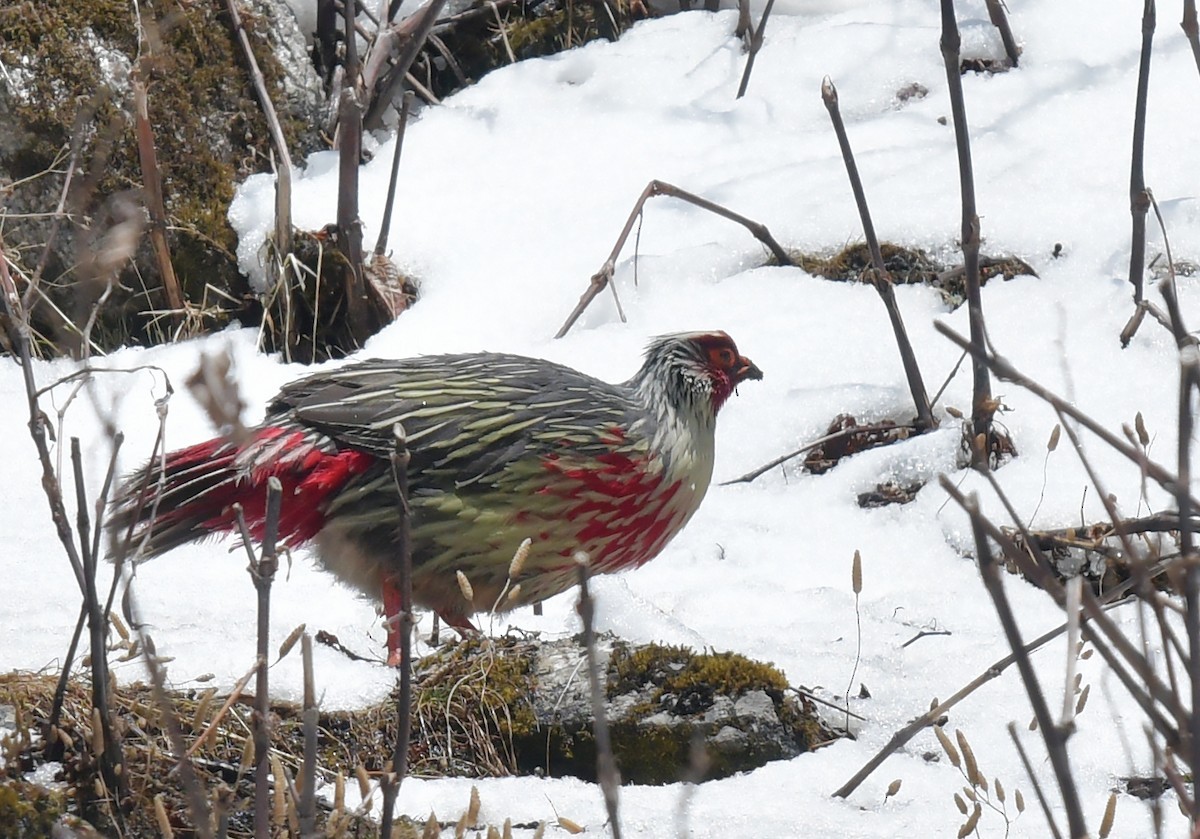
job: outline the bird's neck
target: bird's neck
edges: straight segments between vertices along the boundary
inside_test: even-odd
[[[655,368],[652,363],[648,362],[628,384],[644,408],[651,452],[661,457],[666,474],[685,483],[700,498],[706,491],[711,479],[715,455],[715,410],[710,393],[677,375],[667,375],[668,371]]]

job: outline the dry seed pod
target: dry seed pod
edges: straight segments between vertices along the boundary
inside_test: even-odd
[[[306,624],[303,623],[294,628],[280,646],[278,653],[277,661],[283,659],[292,649],[302,636],[306,628]]]
[[[271,752],[269,759],[273,780],[274,796],[271,822],[278,827],[282,827],[285,823],[287,814],[287,804],[285,792],[286,784],[281,761],[277,754]]]
[[[1094,653],[1093,649],[1089,648],[1080,653],[1079,658],[1082,660],[1086,660],[1091,658]]]
[[[467,811],[467,816],[471,824],[477,824],[481,806],[481,801],[479,792],[476,786],[472,785],[470,792],[469,805]]]
[[[1090,684],[1083,688],[1076,703],[1075,714],[1079,715],[1086,706],[1090,690]]]
[[[1139,441],[1143,447],[1149,446],[1150,438],[1141,412],[1140,411],[1135,414],[1135,426]]]
[[[1115,793],[1110,793],[1099,829],[1099,835],[1100,839],[1107,839],[1111,832],[1115,816],[1115,812],[1117,801],[1117,797]]]
[[[200,730],[203,726],[208,716],[212,701],[216,694],[216,688],[208,688],[202,693],[193,716],[192,725],[192,729],[196,731]]]
[[[159,793],[153,798],[155,815],[160,835],[166,839],[173,839],[174,835],[172,827],[165,807],[163,794]]]
[[[1006,796],[1004,788],[1001,783],[1000,779],[998,777],[994,779],[994,787],[997,799],[1002,803],[1006,801]]]
[[[519,596],[521,591],[521,585],[522,584],[518,583],[512,587],[508,594],[506,599],[510,601],[516,600]]]
[[[498,829],[493,825],[489,825],[487,833],[487,839],[501,839],[501,835]]]
[[[954,797],[955,803],[960,812],[965,816],[969,812],[968,807],[962,796],[955,792]]]
[[[968,835],[974,831],[981,814],[981,806],[977,803],[974,810],[965,823],[960,828],[957,835],[957,839],[963,839]]]
[[[852,565],[852,582],[853,590],[856,595],[860,594],[862,590],[862,568],[860,551],[855,549]]]
[[[465,810],[455,825],[454,834],[455,839],[465,839],[466,833],[469,826],[468,815]]]
[[[557,820],[558,825],[571,834],[574,835],[584,832],[585,829],[577,823],[567,818],[559,816]]]
[[[531,839],[543,839],[547,823],[544,821],[540,821]]]
[[[956,729],[956,738],[964,759],[966,775],[972,784],[979,785],[980,774],[976,759],[965,735],[960,729]]]
[[[425,823],[422,833],[422,839],[437,839],[440,835],[440,826],[435,815],[432,811]]]
[[[885,795],[885,800],[897,794],[902,786],[902,779],[899,778],[892,781],[887,788]]]
[[[255,745],[253,739],[253,732],[246,735],[243,741],[242,754],[238,771],[239,775],[244,774],[254,762],[255,758]]]
[[[473,593],[473,589],[469,580],[465,574],[459,569],[456,573],[457,582],[461,593],[465,600],[472,603],[474,599]]]
[[[92,728],[91,745],[94,755],[99,756],[103,754],[105,745],[101,715],[98,708],[92,708]]]
[[[531,538],[526,537],[518,547],[510,564],[508,575],[509,579],[516,579],[519,575],[529,554],[532,543]]]
[[[935,734],[952,765],[957,768],[961,766],[961,760],[958,752],[949,738],[941,727],[935,725],[934,730]]]
[[[977,796],[975,791],[972,787],[968,786],[963,786],[963,793],[970,801],[975,802],[977,801]]]
[[[1038,727],[1038,723],[1035,715],[1031,720],[1028,726],[1028,731],[1036,731]]]
[[[506,819],[503,825],[501,839],[513,839],[512,826],[511,818],[506,818]]]
[[[1047,446],[1047,451],[1051,452],[1055,451],[1059,442],[1061,434],[1061,424],[1056,424],[1050,436]]]
[[[130,632],[121,619],[118,614],[114,612],[109,612],[109,621],[123,641],[128,642],[131,640]]]
[[[360,798],[365,799],[370,795],[370,782],[369,777],[364,765],[360,763],[355,768],[355,775],[359,786]]]
[[[1014,795],[1014,799],[1018,813],[1023,813],[1025,808],[1025,804],[1023,795],[1019,789],[1016,789]]]
[[[334,812],[342,812],[345,807],[345,775],[339,770],[335,778]]]
[[[958,409],[954,407],[950,406],[945,406],[944,410],[948,414],[953,418],[961,420],[964,416],[962,412]]]

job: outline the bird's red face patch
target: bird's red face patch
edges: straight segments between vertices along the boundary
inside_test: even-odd
[[[697,341],[702,354],[706,360],[708,373],[713,383],[713,401],[715,409],[719,409],[740,383],[748,379],[761,380],[763,375],[760,369],[748,358],[739,354],[736,345],[730,337],[721,331],[701,337]]]

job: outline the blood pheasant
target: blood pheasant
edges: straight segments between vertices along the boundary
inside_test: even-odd
[[[515,549],[527,538],[533,541],[518,578],[519,588],[500,609],[535,603],[569,588],[577,577],[571,557],[580,549],[590,554],[593,571],[605,573],[639,566],[656,556],[695,513],[709,485],[714,461],[715,415],[740,382],[763,375],[723,331],[666,335],[650,343],[640,370],[626,383],[610,384],[548,361],[505,354],[483,353],[365,361],[308,376],[284,387],[268,406],[265,420],[240,444],[220,437],[176,452],[124,484],[111,525],[116,533],[132,532],[146,559],[188,542],[237,528],[232,504],[241,503],[252,533],[262,535],[267,480],[274,475],[285,488],[278,531],[283,544],[292,548],[312,541],[323,564],[343,581],[382,601],[390,618],[399,612],[398,491],[390,465],[396,424],[403,426],[411,456],[407,472],[411,522],[413,602],[436,611],[448,624],[466,629],[471,613],[492,608],[504,588]],[[460,570],[470,582],[473,595],[469,601],[457,581]],[[395,659],[396,633],[389,631],[389,649]]]

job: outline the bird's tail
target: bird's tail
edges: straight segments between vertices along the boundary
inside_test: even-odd
[[[115,499],[108,526],[116,546],[128,546],[122,551],[143,561],[187,543],[239,529],[235,505],[239,505],[252,537],[262,539],[265,523],[268,479],[279,478],[284,492],[277,536],[282,544],[296,546],[312,539],[324,524],[324,512],[329,498],[344,487],[348,479],[364,471],[373,459],[359,451],[330,448],[303,431],[268,426],[257,429],[246,443],[238,444],[220,437],[157,458],[126,478]]]

